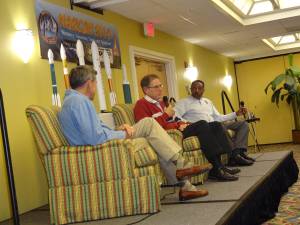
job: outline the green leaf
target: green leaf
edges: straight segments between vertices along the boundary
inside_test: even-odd
[[[300,76],[300,68],[296,66],[291,66],[290,68],[293,73],[294,76]]]
[[[287,69],[285,74],[288,76],[294,76],[293,72],[290,68],[288,69]]]
[[[273,94],[271,98],[271,100],[274,104],[275,101],[277,106],[278,106],[280,93],[282,89],[283,88],[280,88],[276,90]]]
[[[293,76],[289,75],[287,75],[286,78],[286,82],[288,85],[293,87],[295,85],[297,81],[296,80]]]
[[[282,94],[280,97],[281,101],[285,100],[284,99],[288,94],[287,92],[286,94]]]
[[[289,65],[292,66],[293,66],[293,56],[294,55],[290,54],[288,56]]]
[[[279,85],[285,78],[286,80],[286,76],[285,74],[281,74],[279,75],[272,81],[271,82],[272,87],[271,87],[273,91],[276,89],[277,85]]]
[[[268,88],[272,83],[271,81],[266,87],[264,90],[265,94],[267,94]]]

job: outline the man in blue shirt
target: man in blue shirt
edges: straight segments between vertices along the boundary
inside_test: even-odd
[[[116,139],[135,138],[142,137],[146,138],[157,154],[160,162],[161,167],[165,174],[170,184],[183,183],[178,196],[180,200],[186,200],[203,196],[209,193],[205,190],[199,190],[188,181],[186,177],[202,173],[211,169],[211,165],[209,164],[195,166],[191,163],[184,160],[180,153],[182,150],[159,125],[154,119],[150,118],[143,119],[132,127],[125,123],[116,130],[111,129],[100,120],[92,103],[96,92],[96,71],[87,66],[78,66],[70,71],[70,85],[72,89],[66,91],[62,109],[58,116],[64,134],[71,145],[98,145],[112,139]]]

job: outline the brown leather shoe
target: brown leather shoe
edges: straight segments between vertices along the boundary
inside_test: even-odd
[[[208,191],[203,189],[200,189],[196,191],[188,191],[180,189],[179,194],[179,199],[180,201],[184,201],[200,197],[204,197],[204,196],[208,195]]]
[[[212,169],[212,165],[209,163],[202,165],[196,165],[192,167],[179,169],[176,170],[176,176],[179,181],[185,177],[197,175],[208,171]]]

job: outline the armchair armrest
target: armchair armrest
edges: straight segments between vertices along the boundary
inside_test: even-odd
[[[198,152],[201,147],[201,145],[198,138],[195,136],[190,136],[192,137],[185,138],[183,141],[183,151],[186,152],[192,151],[196,151],[197,150]]]
[[[167,132],[172,138],[175,142],[181,146],[182,146],[184,152],[195,151],[201,149],[201,144],[197,137],[195,136],[193,136],[183,139],[183,135],[182,134],[179,130],[175,129],[169,129],[171,130],[167,130]],[[228,134],[231,138],[234,137],[235,133],[233,130],[227,129]]]
[[[174,129],[169,129],[171,130],[166,130],[167,132],[176,143],[180,146],[182,146],[183,137],[182,132],[178,131],[180,130]]]
[[[175,142],[181,146],[182,146],[184,152],[199,150],[200,148],[200,143],[197,137],[195,136],[190,137],[183,139],[183,133],[176,129],[169,129],[171,130],[167,130],[167,132],[172,138]]]
[[[131,139],[133,140],[129,143],[128,144],[128,148],[133,148],[135,163],[136,166],[140,168],[141,167],[145,167],[157,164],[158,160],[157,155],[153,149],[151,147],[148,142],[145,138],[137,138],[135,139]]]
[[[49,186],[53,187],[73,185],[88,184],[105,181],[109,181],[121,179],[125,179],[129,177],[134,177],[134,169],[135,165],[134,158],[134,152],[131,145],[132,140],[115,139],[96,146],[63,146],[52,150],[51,152],[44,155],[45,166],[49,181]]]

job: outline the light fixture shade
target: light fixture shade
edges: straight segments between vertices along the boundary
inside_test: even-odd
[[[20,30],[17,30],[13,41],[13,48],[17,55],[21,58],[24,63],[28,63],[31,56],[33,52],[34,46],[33,34],[32,30],[28,29],[24,29]]]
[[[232,79],[231,75],[226,75],[223,79],[223,83],[226,88],[230,89],[232,85]]]
[[[192,66],[188,66],[185,70],[184,75],[184,77],[190,81],[191,82],[192,82],[197,79],[198,75],[198,71],[197,67]]]

